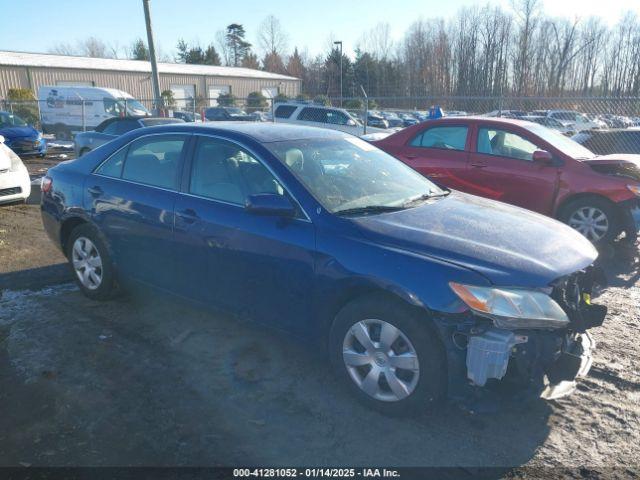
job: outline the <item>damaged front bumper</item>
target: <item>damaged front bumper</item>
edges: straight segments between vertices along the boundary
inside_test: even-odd
[[[559,329],[518,329],[510,330],[499,328],[492,322],[472,314],[450,331],[452,340],[448,348],[450,364],[450,394],[452,398],[468,396],[493,385],[512,385],[521,390],[528,390],[547,400],[555,399],[572,393],[576,386],[575,379],[587,375],[592,363],[592,351],[596,344],[587,330],[603,323],[607,311],[606,307],[590,303],[594,285],[602,282],[601,273],[593,267],[556,281],[551,296],[563,308],[570,320],[568,327]]]

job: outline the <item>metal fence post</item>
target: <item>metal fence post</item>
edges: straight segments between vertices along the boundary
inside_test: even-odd
[[[83,132],[86,132],[86,123],[85,104],[85,100],[83,99],[80,101],[82,102],[81,107],[82,105],[82,128]]]
[[[274,123],[276,122],[275,115],[275,99],[273,98],[271,98],[271,108],[272,122]]]
[[[128,116],[128,100],[126,97],[124,100],[124,115],[125,117]]]

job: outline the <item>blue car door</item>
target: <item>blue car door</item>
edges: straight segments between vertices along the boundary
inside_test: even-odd
[[[182,193],[177,196],[175,207],[175,235],[177,258],[176,282],[180,285],[181,293],[209,304],[276,326],[296,330],[303,327],[305,317],[310,314],[314,272],[315,231],[313,225],[302,212],[295,218],[255,215],[243,208],[248,195],[262,193],[288,195],[281,184],[264,164],[246,149],[239,145],[219,138],[196,135],[191,160],[186,163]]]
[[[114,154],[101,165],[85,180],[85,203],[90,209],[93,220],[104,234],[112,250],[118,273],[161,288],[171,289],[173,285],[172,279],[175,272],[175,259],[173,251],[173,215],[182,163],[183,152],[190,136],[185,134],[154,134],[138,138]]]

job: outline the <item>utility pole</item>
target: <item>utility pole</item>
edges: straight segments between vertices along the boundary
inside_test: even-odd
[[[340,107],[344,106],[343,105],[343,42],[341,41],[335,41],[334,44],[340,46]]]
[[[157,64],[151,19],[149,0],[143,0],[143,4],[144,10],[148,44],[152,72],[151,76],[154,94],[154,114],[158,115],[159,111],[163,108],[163,101],[161,96]]]

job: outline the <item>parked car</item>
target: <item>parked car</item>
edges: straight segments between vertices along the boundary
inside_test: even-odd
[[[0,204],[26,200],[30,196],[31,190],[30,176],[25,166],[18,155],[11,149],[4,144],[5,138],[0,134]]]
[[[555,119],[547,116],[526,115],[526,116],[519,117],[520,120],[534,122],[557,131],[562,134],[569,136],[575,134],[574,125],[567,126]]]
[[[389,128],[403,128],[404,124],[403,120],[394,112],[387,112],[383,111],[379,113],[387,122],[389,124]]]
[[[252,117],[253,121],[260,122],[271,122],[272,120],[271,114],[269,112],[259,111],[255,111],[250,114]]]
[[[599,120],[605,124],[602,128],[611,128],[622,129],[635,126],[634,122],[631,118],[623,116],[610,114],[604,114],[599,116]]]
[[[605,123],[598,119],[589,117],[582,113],[570,110],[548,110],[546,116],[559,122],[564,126],[576,132],[587,130],[604,128],[608,127]]]
[[[145,117],[117,117],[106,120],[97,126],[95,130],[79,133],[74,138],[74,149],[76,157],[80,157],[100,146],[130,131],[141,128],[166,124],[184,123],[184,120],[178,118],[162,117]]]
[[[572,139],[598,155],[623,154],[631,154],[640,155],[640,129],[634,128],[627,129],[594,130],[581,132],[573,136]]]
[[[485,114],[485,116],[490,117],[515,118],[518,118],[526,116],[527,112],[520,110],[514,110],[504,109],[502,110],[495,110]]]
[[[369,112],[367,116],[367,126],[376,128],[381,129],[388,129],[390,126],[388,121],[383,117],[379,114],[374,112]]]
[[[321,105],[293,102],[279,103],[275,109],[275,121],[281,123],[291,123],[306,126],[321,127],[358,135],[364,135],[364,126],[346,110],[333,107],[326,107]],[[371,133],[378,132],[383,130],[371,126],[367,126],[367,133]]]
[[[255,117],[247,113],[243,110],[237,107],[209,107],[204,110],[204,116],[206,121],[255,121]]]
[[[624,231],[629,240],[635,239],[637,230],[636,214],[640,195],[640,157],[622,156],[599,156],[563,135],[537,124],[510,119],[479,117],[446,118],[421,124],[404,130],[373,143],[435,181],[450,188],[517,205],[560,220],[576,229],[593,242],[610,242]]]
[[[47,144],[41,132],[18,116],[10,112],[0,111],[0,133],[4,138],[4,144],[13,150],[16,154],[25,156],[32,155],[45,156],[47,151]]]
[[[549,399],[568,392],[554,387],[589,371],[591,339],[585,330],[602,323],[607,308],[589,303],[591,266],[598,254],[588,240],[556,221],[511,206],[440,188],[398,161],[357,137],[326,129],[272,124],[228,124],[172,125],[132,131],[84,157],[51,168],[43,182],[42,217],[47,234],[67,256],[81,290],[88,298],[106,300],[133,280],[288,331],[323,347],[339,376],[362,401],[385,412],[403,414],[423,410],[443,398],[469,395],[492,379],[519,379]]]
[[[403,127],[406,127],[414,125],[420,122],[414,117],[410,115],[405,113],[400,113],[399,116],[403,123]]]
[[[147,108],[128,93],[120,90],[108,88],[77,86],[41,86],[38,90],[38,97],[43,133],[55,134],[57,140],[70,140],[76,132],[81,132],[85,129],[93,129],[105,120],[113,117],[134,116],[151,116]]]
[[[201,122],[201,115],[196,112],[188,111],[174,110],[173,113],[173,118],[180,119],[186,122]]]

